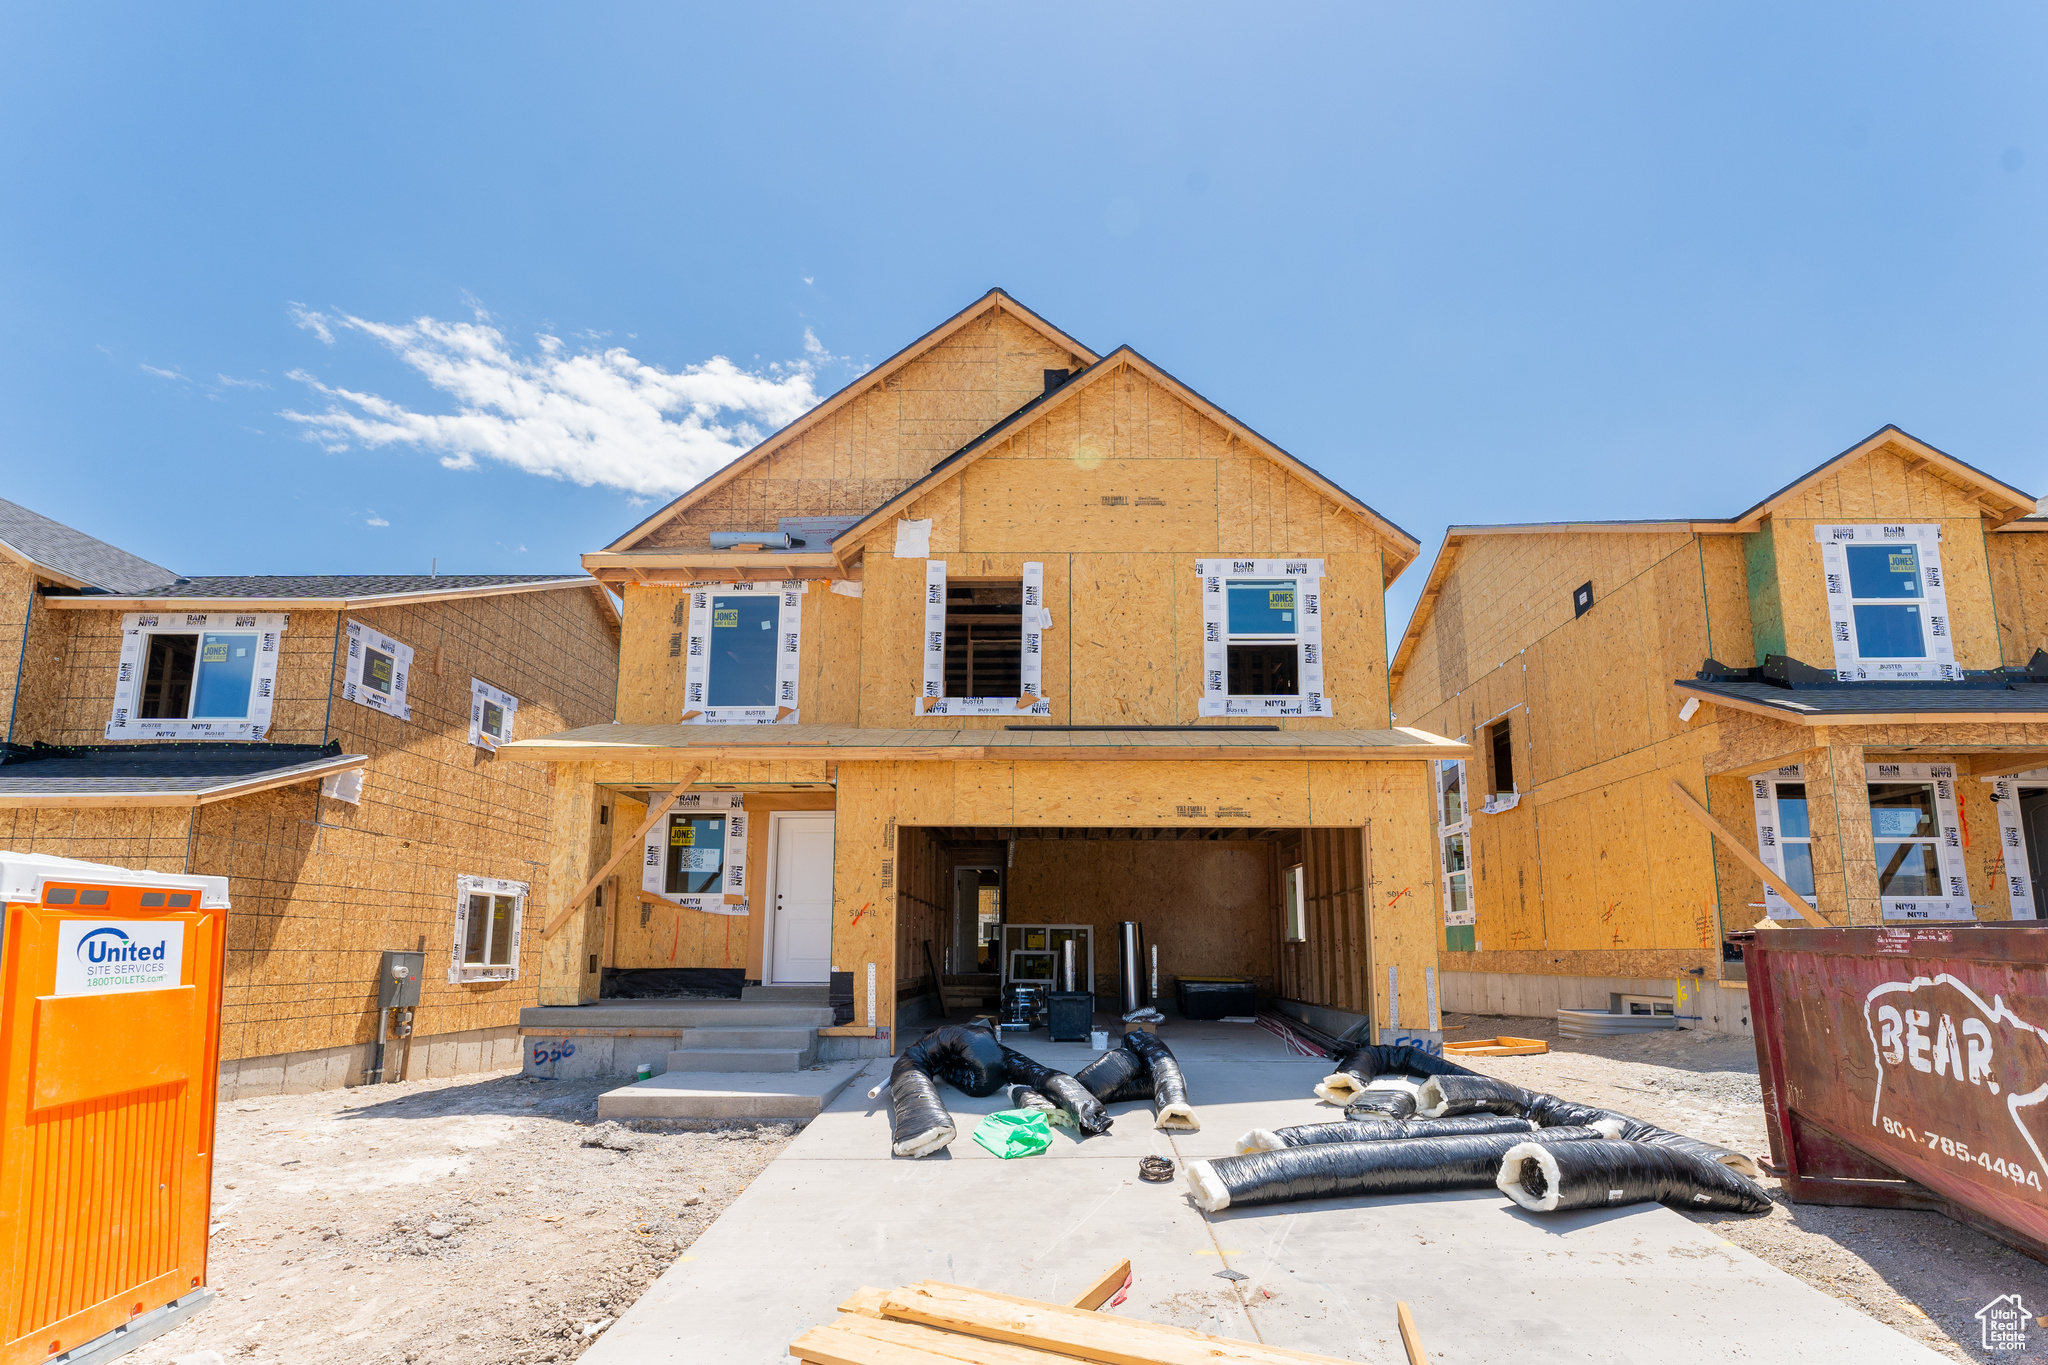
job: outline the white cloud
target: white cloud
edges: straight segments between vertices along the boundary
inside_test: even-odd
[[[216,376],[217,381],[222,387],[233,388],[262,389],[269,389],[271,385],[258,380],[240,379],[221,373]]]
[[[496,460],[531,473],[648,496],[674,494],[694,484],[818,402],[814,379],[819,365],[840,363],[807,328],[804,359],[750,371],[721,356],[672,372],[638,359],[623,347],[573,349],[556,334],[538,334],[532,352],[517,354],[500,330],[485,323],[449,323],[426,317],[400,326],[294,308],[297,323],[329,342],[344,329],[373,337],[453,403],[453,413],[424,413],[370,392],[330,385],[301,369],[289,375],[330,401],[324,412],[282,412],[328,451],[405,444],[436,455],[449,470],[474,469],[480,460]]]
[[[290,306],[294,324],[303,329],[313,331],[322,342],[330,346],[334,344],[335,338],[325,316],[307,309],[301,304],[294,302]]]
[[[139,367],[144,371],[156,376],[181,382],[190,382],[188,378],[181,373],[173,369],[167,369],[141,363]]]
[[[366,525],[378,528],[388,527],[391,523],[380,516],[372,509],[366,520]]]

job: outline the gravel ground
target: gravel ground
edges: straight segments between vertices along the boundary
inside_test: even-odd
[[[733,1126],[697,1132],[658,1122],[596,1124],[596,1097],[619,1081],[539,1081],[510,1073],[230,1102],[219,1112],[209,1284],[221,1295],[215,1306],[124,1358],[137,1364],[430,1365],[456,1361],[511,1365],[572,1360],[699,1235],[791,1139],[795,1125]]]
[[[1775,1196],[1775,1207],[1764,1216],[1687,1215],[1714,1226],[1728,1241],[1957,1361],[2048,1361],[2048,1324],[2034,1326],[2026,1349],[1992,1354],[1983,1349],[1976,1312],[2000,1295],[2019,1293],[2030,1312],[2048,1315],[2048,1266],[1935,1213],[1788,1204],[1768,1175],[1762,1182]],[[1547,1055],[1460,1059],[1475,1071],[1620,1112],[1758,1157],[1768,1153],[1753,1041],[1679,1030],[1629,1038],[1560,1041],[1553,1020],[1445,1014],[1446,1036],[1453,1041],[1505,1035],[1544,1039],[1552,1049]]]

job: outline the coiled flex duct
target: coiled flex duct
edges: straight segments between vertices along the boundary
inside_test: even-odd
[[[1538,1130],[1536,1124],[1526,1118],[1482,1114],[1440,1119],[1398,1119],[1372,1118],[1301,1125],[1274,1130],[1250,1129],[1236,1144],[1239,1153],[1338,1143],[1384,1141],[1410,1138],[1511,1133],[1524,1134]]]
[[[1439,1056],[1408,1046],[1363,1045],[1339,1054],[1330,1073],[1314,1089],[1316,1095],[1331,1104],[1349,1107],[1357,1095],[1371,1086],[1376,1078],[1405,1082],[1404,1088],[1410,1089],[1422,1079],[1437,1075],[1471,1075],[1469,1070]]]
[[[887,1083],[892,1111],[892,1151],[898,1156],[923,1157],[946,1147],[957,1133],[938,1092],[940,1080],[973,1097],[988,1097],[1011,1081],[1026,1087],[1066,1113],[1084,1134],[1105,1131],[1110,1123],[1101,1105],[1072,1078],[1002,1046],[990,1024],[979,1023],[938,1028],[897,1057]]]
[[[1496,1184],[1505,1154],[1518,1145],[1546,1146],[1599,1141],[1607,1135],[1599,1128],[1574,1126],[1527,1132],[1301,1146],[1191,1162],[1187,1168],[1190,1193],[1205,1212],[1312,1198],[1425,1193],[1488,1188]]]
[[[1188,1099],[1184,1076],[1169,1047],[1155,1035],[1136,1029],[1125,1034],[1119,1046],[1105,1052],[1076,1072],[1074,1079],[1105,1104],[1146,1098],[1155,1101],[1155,1128],[1189,1131],[1199,1130],[1200,1122]]]
[[[1505,1150],[1495,1184],[1520,1206],[1537,1213],[1611,1207],[1652,1200],[1687,1210],[1761,1213],[1769,1210],[1772,1201],[1762,1187],[1719,1162],[1697,1152],[1626,1140],[1592,1144],[1558,1145],[1524,1141]]]

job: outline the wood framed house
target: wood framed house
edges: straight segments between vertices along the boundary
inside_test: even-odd
[[[1889,425],[1736,516],[1723,519],[1451,527],[1392,665],[1395,714],[1403,721],[1469,740],[1476,756],[1445,767],[1439,803],[1440,840],[1453,872],[1443,906],[1444,996],[1457,1009],[1540,1014],[1560,1007],[1670,1010],[1707,1029],[1748,1030],[1739,945],[1762,920],[1852,924],[2035,917],[2048,787],[2048,542],[2029,495]]]
[[[1100,355],[994,290],[583,562],[625,597],[619,724],[522,739],[506,750],[549,765],[557,801],[543,1000],[559,1007],[599,1002],[619,973],[709,970],[768,985],[822,989],[835,972],[851,987],[853,1051],[888,1052],[953,978],[959,1002],[994,1008],[997,981],[1048,977],[1057,945],[1074,937],[1103,1000],[1114,998],[1117,922],[1143,923],[1169,1009],[1179,977],[1237,976],[1304,1017],[1386,1038],[1437,1039],[1433,772],[1463,746],[1388,721],[1382,591],[1419,548],[1400,528],[1126,346]]]
[[[517,1064],[519,1009],[537,998],[537,938],[525,925],[547,856],[549,796],[542,771],[498,757],[498,747],[523,735],[609,720],[615,695],[619,618],[613,595],[586,575],[183,577],[11,503],[0,501],[0,660],[10,682],[5,747],[0,749],[0,846],[135,868],[228,876],[231,904],[223,999],[222,1084],[226,1096],[360,1084],[371,1068],[384,952],[422,953],[422,1000],[384,1070],[394,1077],[450,1074]]]

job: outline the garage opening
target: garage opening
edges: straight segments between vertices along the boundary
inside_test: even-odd
[[[1367,830],[1354,827],[904,827],[897,830],[898,1025],[912,1030],[939,1023],[941,994],[947,1016],[957,1021],[984,1014],[1015,1019],[1020,995],[1063,990],[1064,961],[1071,942],[1077,990],[1093,993],[1094,1028],[1114,1028],[1122,1012],[1119,923],[1132,920],[1142,927],[1140,996],[1168,1017],[1249,1017],[1284,1000],[1367,1016],[1370,1012]]]

